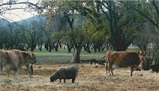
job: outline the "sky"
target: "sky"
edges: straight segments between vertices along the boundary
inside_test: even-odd
[[[33,16],[37,15],[37,12],[31,12],[27,10],[28,11],[21,9],[18,9],[14,10],[10,10],[5,12],[1,15],[0,16],[2,18],[9,20],[11,22],[19,21]],[[19,2],[29,1],[30,2],[35,3],[39,0],[16,0]],[[26,7],[26,5],[15,5],[11,6],[11,7],[21,8],[22,7]],[[10,1],[8,0],[3,0],[3,3]],[[6,7],[10,7],[10,6],[4,6]]]

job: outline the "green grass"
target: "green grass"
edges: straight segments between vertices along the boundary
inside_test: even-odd
[[[58,52],[55,52],[53,49],[52,52],[49,52],[44,49],[41,51],[40,52],[37,48],[34,52],[35,54],[37,59],[39,62],[39,64],[47,64],[62,63],[69,63],[71,61],[73,54],[73,49],[71,53],[69,53],[68,54],[67,49],[60,48]],[[92,53],[88,53],[88,52],[82,50],[81,52],[80,59],[82,60],[96,58],[94,59],[99,59],[104,56],[105,52],[106,51],[98,52],[93,52],[93,51],[92,49]]]
[[[51,51],[53,52],[49,52],[44,49],[41,50],[43,51],[39,51],[37,48],[34,52],[35,54],[39,64],[49,64],[64,63],[70,63],[71,60],[73,55],[73,49],[71,53],[68,53],[67,49],[59,48],[59,51],[57,52],[53,50]],[[106,49],[105,51],[97,52],[93,52],[95,51],[91,50],[92,53],[89,53],[85,51],[82,49],[80,57],[81,60],[94,59],[99,59],[105,55]],[[136,51],[139,49],[135,48],[129,48],[128,51],[133,50],[131,51]]]

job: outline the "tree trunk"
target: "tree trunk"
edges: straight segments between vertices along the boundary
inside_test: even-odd
[[[117,45],[113,45],[113,50],[116,51],[127,51],[125,50],[129,47],[120,46],[118,43]]]
[[[33,52],[35,50],[36,46],[36,44],[32,44],[34,45],[31,45],[31,52]]]
[[[54,46],[55,51],[58,52],[58,49],[59,45],[55,43]]]
[[[67,44],[68,53],[71,53],[72,45],[71,44]]]
[[[112,46],[114,51],[126,51],[126,50],[128,47],[132,42],[133,41],[126,43],[125,42],[129,40],[124,39],[126,40],[123,40],[117,37],[116,39],[115,37],[111,39],[110,42]]]
[[[38,47],[41,52],[42,50],[42,44],[38,44]]]
[[[51,52],[52,50],[52,46],[49,42],[48,49],[48,51]]]
[[[124,43],[122,44],[118,43],[116,46],[116,51],[126,51],[127,47],[125,47]]]
[[[73,53],[72,61],[70,62],[79,63],[80,63],[80,58],[81,48],[75,48],[74,55]]]
[[[93,46],[94,52],[97,52],[97,47],[95,43],[94,44]]]
[[[89,43],[88,43],[84,45],[84,51],[88,51],[86,52],[91,53]]]

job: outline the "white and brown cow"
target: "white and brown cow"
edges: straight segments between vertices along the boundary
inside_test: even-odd
[[[18,50],[0,50],[0,75],[1,75],[3,70],[8,71],[8,72],[12,70],[13,70],[15,80],[16,79],[18,79],[18,72],[21,68],[23,66],[29,67],[27,68],[30,69],[30,70],[31,71],[31,69],[32,68],[28,65],[33,64],[36,62],[36,58],[34,54],[32,53],[34,52],[25,52]],[[31,75],[31,73],[32,72],[29,72],[29,78]]]
[[[131,77],[134,69],[135,68],[137,68],[141,62],[145,54],[145,52],[138,52],[122,51],[107,51],[104,57],[103,58],[105,57],[106,65],[106,72],[108,69],[110,76],[113,76],[113,69],[117,68],[118,67],[126,67],[130,66],[131,71],[130,75]]]

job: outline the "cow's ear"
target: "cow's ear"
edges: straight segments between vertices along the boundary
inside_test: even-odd
[[[140,51],[139,55],[140,53],[140,55],[144,55],[144,56],[148,53],[144,51]]]
[[[24,54],[27,54],[29,52],[24,52]]]
[[[142,55],[143,55],[143,51],[140,51],[139,54]]]
[[[22,52],[22,53],[24,56],[29,54],[27,53],[29,52]]]

